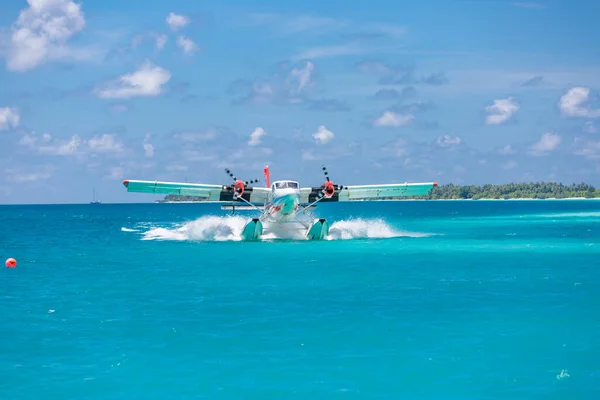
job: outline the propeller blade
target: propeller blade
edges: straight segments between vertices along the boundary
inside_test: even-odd
[[[327,181],[328,181],[329,183],[330,179],[328,175],[328,173],[324,164],[323,166],[322,164],[322,168]]]
[[[231,176],[234,182],[237,180],[235,176],[235,174],[234,176],[230,169],[226,168],[225,170],[228,175],[229,173],[230,178]]]

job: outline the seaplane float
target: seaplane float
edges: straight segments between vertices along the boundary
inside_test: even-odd
[[[433,187],[438,186],[436,182],[342,186],[335,184],[330,180],[326,167],[322,167],[326,181],[319,187],[301,187],[296,180],[278,180],[271,183],[269,167],[267,165],[263,170],[266,180],[266,187],[257,187],[249,186],[260,180],[241,181],[228,169],[224,169],[234,182],[229,185],[132,180],[124,180],[123,184],[129,192],[170,195],[193,196],[204,202],[222,203],[221,210],[252,210],[260,212],[258,216],[250,218],[245,224],[241,234],[243,240],[258,240],[267,232],[277,233],[294,231],[309,240],[321,240],[329,234],[329,224],[325,218],[319,218],[310,212],[320,202],[368,201],[426,195]]]

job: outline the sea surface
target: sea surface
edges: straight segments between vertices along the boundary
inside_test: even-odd
[[[0,206],[0,257],[17,259],[16,269],[0,268],[0,399],[446,399],[600,399],[600,201],[420,201],[320,204],[315,213],[330,220],[331,236],[320,242],[272,239],[253,243],[238,241],[247,212],[231,215],[210,204],[136,204]]]

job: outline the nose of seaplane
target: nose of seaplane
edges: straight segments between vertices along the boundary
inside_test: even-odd
[[[281,207],[280,212],[283,214],[291,214],[296,210],[299,203],[300,193],[299,189],[289,188],[283,188],[277,190],[276,195],[276,203]]]

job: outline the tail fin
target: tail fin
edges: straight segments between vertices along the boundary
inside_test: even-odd
[[[266,165],[263,171],[265,176],[266,183],[266,187],[269,188],[270,186],[270,174],[268,165]]]

